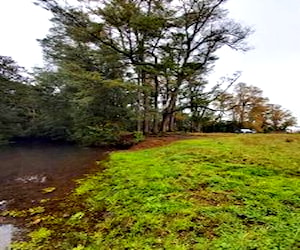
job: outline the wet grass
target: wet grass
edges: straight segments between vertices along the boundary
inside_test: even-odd
[[[167,146],[140,151],[112,153],[109,161],[104,163],[106,167],[105,171],[82,180],[72,196],[54,212],[32,218],[32,221],[37,221],[38,228],[30,234],[31,241],[17,244],[15,249],[162,249],[298,249],[300,245],[300,180],[300,135],[258,135],[237,135],[180,141]]]

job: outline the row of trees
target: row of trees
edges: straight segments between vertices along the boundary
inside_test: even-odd
[[[215,108],[220,110],[217,114],[217,120],[221,121],[223,120],[230,121],[236,124],[239,128],[244,127],[254,129],[259,132],[280,131],[284,131],[286,127],[295,125],[297,122],[289,110],[287,110],[276,104],[270,104],[268,98],[263,96],[263,91],[257,87],[244,84],[246,83],[240,83],[235,86],[233,93],[223,92],[214,103]]]
[[[27,81],[27,79],[21,75],[24,73],[24,69],[20,67],[9,57],[0,56],[0,142],[8,139],[15,136],[20,136],[25,134],[23,132],[27,130],[29,126],[28,119],[29,112],[28,111],[28,102],[29,104],[28,95],[30,89],[29,85],[25,84]]]
[[[237,99],[225,91],[238,80],[239,72],[208,90],[206,78],[217,58],[216,51],[224,46],[237,50],[248,50],[245,41],[251,30],[227,18],[227,11],[222,7],[226,0],[114,0],[104,1],[78,0],[78,4],[74,6],[52,0],[37,0],[37,3],[53,13],[53,26],[48,36],[40,41],[47,66],[42,69],[36,69],[30,80],[21,78],[20,68],[9,58],[1,57],[6,62],[1,67],[1,84],[5,98],[1,100],[4,109],[1,119],[1,129],[2,137],[31,136],[77,141],[87,144],[98,144],[104,141],[110,143],[121,139],[123,131],[138,131],[145,134],[179,130],[200,131],[214,123],[218,123],[231,112],[234,121],[243,127],[248,122],[252,122],[248,102],[244,106],[232,101]],[[239,115],[239,107],[244,111],[243,115]],[[5,77],[10,74],[16,77]]]
[[[129,94],[124,91],[117,82],[110,81],[107,83],[101,80],[102,84],[95,83],[94,75],[90,78],[75,71],[74,74],[81,78],[76,82],[71,82],[67,77],[64,81],[64,77],[60,71],[54,72],[41,69],[37,69],[33,76],[30,76],[9,57],[4,56],[0,56],[0,106],[1,110],[0,115],[0,141],[22,138],[41,138],[55,140],[77,141],[87,144],[96,144],[92,139],[105,142],[112,142],[117,140],[119,129],[116,123],[123,123],[127,122],[128,126],[126,130],[133,131],[134,129],[130,127],[130,109],[127,105],[129,101],[122,100],[128,98]],[[97,125],[106,122],[106,127]]]

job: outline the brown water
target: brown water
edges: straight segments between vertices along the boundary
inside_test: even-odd
[[[77,147],[72,145],[38,144],[23,144],[4,147],[0,147],[0,212],[7,209],[23,209],[39,205],[41,199],[63,198],[70,192],[75,185],[74,179],[82,178],[84,175],[100,168],[96,163],[96,161],[104,159],[108,152],[102,149]],[[15,232],[19,231],[13,226],[17,223],[0,216],[0,250],[7,248]],[[48,194],[43,193],[42,189],[47,187],[56,187],[55,191]]]

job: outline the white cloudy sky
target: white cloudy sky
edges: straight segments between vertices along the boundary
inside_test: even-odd
[[[216,80],[219,76],[228,74],[237,70],[242,70],[242,76],[239,80],[248,84],[254,85],[260,88],[264,91],[264,95],[270,99],[270,102],[278,104],[292,111],[300,124],[300,19],[300,0],[230,0],[227,4],[231,17],[240,22],[251,26],[255,29],[255,33],[249,38],[249,43],[255,48],[244,54],[240,52],[233,52],[228,49],[224,49],[219,53],[220,59],[215,68],[215,72],[211,79]]]
[[[215,71],[210,78],[212,82],[216,81],[219,77],[230,74],[238,70],[242,71],[242,77],[238,80],[259,87],[263,90],[266,97],[269,97],[272,103],[280,104],[284,107],[292,111],[300,124],[300,69],[297,68],[300,66],[300,0],[230,0],[226,5],[230,12],[230,16],[243,24],[252,26],[256,31],[249,39],[249,44],[255,48],[247,53],[230,51],[229,49],[223,49],[219,52],[220,60],[216,63]],[[49,21],[51,15],[46,11],[34,5],[32,0],[0,0],[0,55],[10,56],[21,65],[29,69],[35,66],[42,65],[42,54],[36,39],[45,37],[51,25]]]

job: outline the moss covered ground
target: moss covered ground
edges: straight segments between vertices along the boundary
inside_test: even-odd
[[[26,242],[17,243],[14,249],[155,249],[292,249],[300,249],[300,135],[274,135],[252,134],[244,135],[217,136],[197,139],[178,141],[166,146],[133,152],[127,151],[111,153],[109,161],[103,162],[105,170],[81,180],[79,186],[67,200],[57,206],[61,207],[54,212],[34,214],[31,223],[37,228],[30,234],[30,239]]]

